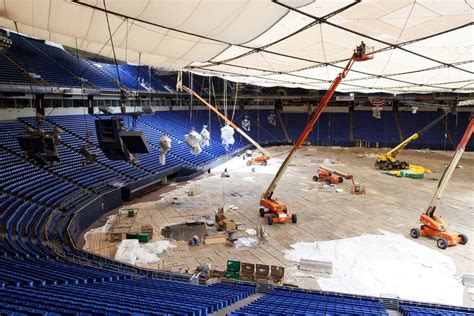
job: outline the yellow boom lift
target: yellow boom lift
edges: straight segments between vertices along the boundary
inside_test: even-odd
[[[235,124],[215,107],[202,98],[201,96],[191,89],[182,84],[182,77],[181,73],[178,77],[178,81],[176,87],[178,91],[184,91],[194,96],[207,106],[210,109],[226,122],[245,138],[252,144],[261,152],[261,155],[252,159],[257,163],[261,163],[262,165],[266,165],[266,162],[271,158],[267,151],[262,147],[255,141],[246,133]]]
[[[405,169],[409,168],[409,164],[404,161],[399,161],[396,157],[408,144],[417,139],[434,126],[445,117],[448,113],[445,113],[424,127],[420,130],[416,132],[394,148],[388,152],[377,156],[375,164],[375,167],[381,169],[386,170],[401,169]]]

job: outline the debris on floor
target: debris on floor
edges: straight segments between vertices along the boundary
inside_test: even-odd
[[[185,190],[185,192],[187,195],[188,196],[196,196],[203,192],[200,189],[196,188],[191,188],[193,189]]]
[[[363,295],[378,296],[382,293],[397,295],[402,299],[426,302],[433,302],[452,305],[462,305],[464,288],[459,279],[455,278],[456,268],[451,257],[406,238],[402,235],[381,230],[382,235],[364,235],[345,239],[315,242],[301,242],[291,245],[291,249],[283,251],[287,260],[299,262],[303,259],[333,262],[333,274],[328,278],[319,278],[318,283],[322,291],[333,291]]]
[[[227,233],[225,232],[219,232],[215,234],[210,234],[205,236],[205,238],[204,243],[208,245],[212,244],[225,243],[226,243],[227,237]]]
[[[248,229],[244,231],[249,235],[254,236],[258,233],[257,232],[255,229],[251,228]]]
[[[298,268],[303,271],[308,271],[318,276],[322,276],[327,277],[331,275],[333,271],[332,262],[315,260],[305,259],[301,258],[299,263]]]
[[[373,153],[364,153],[362,154],[358,154],[357,157],[362,158],[370,158],[370,159],[378,157],[377,156],[377,155]]]
[[[176,247],[167,240],[162,240],[155,242],[147,244],[140,244],[138,239],[125,239],[117,246],[117,250],[115,256],[115,260],[116,260],[133,265],[144,266],[148,264],[151,264],[160,262],[158,255],[163,254],[167,249],[172,247]]]
[[[323,192],[336,193],[340,193],[344,192],[344,190],[339,188],[334,184],[325,184],[319,183],[319,184],[317,187],[318,192]]]
[[[258,238],[254,237],[240,237],[234,242],[234,246],[237,248],[246,247],[252,247],[256,246],[259,242]]]

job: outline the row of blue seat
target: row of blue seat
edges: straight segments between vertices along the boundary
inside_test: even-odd
[[[466,308],[455,308],[426,306],[424,306],[421,304],[416,306],[410,305],[406,305],[402,304],[399,308],[400,313],[404,316],[465,316],[474,315],[474,311],[470,310]]]
[[[88,315],[100,313],[113,315],[117,314],[176,315],[206,315],[228,306],[246,297],[255,291],[253,287],[238,285],[229,285],[219,284],[208,286],[198,286],[187,283],[173,281],[144,279],[132,280],[117,279],[111,281],[98,283],[58,284],[22,287],[7,287],[0,289],[0,298],[3,308],[7,308],[12,311],[26,311],[22,308],[30,308],[40,313],[49,312],[61,314],[70,313]]]
[[[333,315],[389,315],[377,300],[352,298],[341,296],[336,296],[285,290],[273,290],[273,291],[251,303],[230,314],[235,316],[252,315],[286,315],[290,314],[295,315],[316,315],[320,314]]]
[[[33,85],[47,85],[65,87],[75,87],[96,88],[104,90],[118,90],[118,77],[114,65],[86,60],[73,55],[67,51],[58,47],[47,44],[43,41],[26,37],[10,32],[9,35],[12,40],[12,46],[6,50],[5,56],[0,56],[0,83]],[[158,75],[148,66],[120,65],[119,72],[122,85],[131,90],[140,90],[145,91],[152,89],[158,92],[175,93],[175,87],[166,82],[168,75]]]

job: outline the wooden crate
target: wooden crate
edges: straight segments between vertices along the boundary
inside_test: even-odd
[[[152,239],[153,237],[153,229],[152,225],[141,225],[141,232],[144,233],[148,233]]]
[[[226,241],[227,235],[225,232],[221,232],[213,235],[205,236],[205,244],[212,244],[225,243]]]
[[[223,278],[224,276],[224,271],[216,270],[210,270],[210,278]]]
[[[247,263],[241,263],[241,274],[244,275],[251,275],[253,276],[255,272],[255,264]]]
[[[256,279],[268,279],[269,277],[270,267],[267,265],[260,264],[256,264],[256,270],[255,275]]]
[[[272,280],[276,283],[280,282],[283,278],[285,269],[283,268],[285,267],[275,266],[271,266],[271,268],[270,275]]]

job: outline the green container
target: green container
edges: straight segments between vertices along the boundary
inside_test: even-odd
[[[225,271],[224,273],[224,277],[228,279],[232,279],[237,280],[240,278],[239,272],[229,271]]]
[[[424,178],[424,174],[422,173],[412,173],[410,176],[410,178],[415,179],[422,179]]]
[[[126,216],[130,217],[134,217],[135,213],[134,210],[128,210],[128,214],[127,212],[128,215]]]
[[[240,261],[228,260],[227,263],[227,267],[226,271],[239,272],[240,272],[241,267],[241,263]]]
[[[126,239],[138,239],[138,233],[127,233],[126,235]]]
[[[137,237],[139,241],[140,242],[144,243],[148,242],[151,238],[150,234],[148,233],[141,233],[137,234]]]

